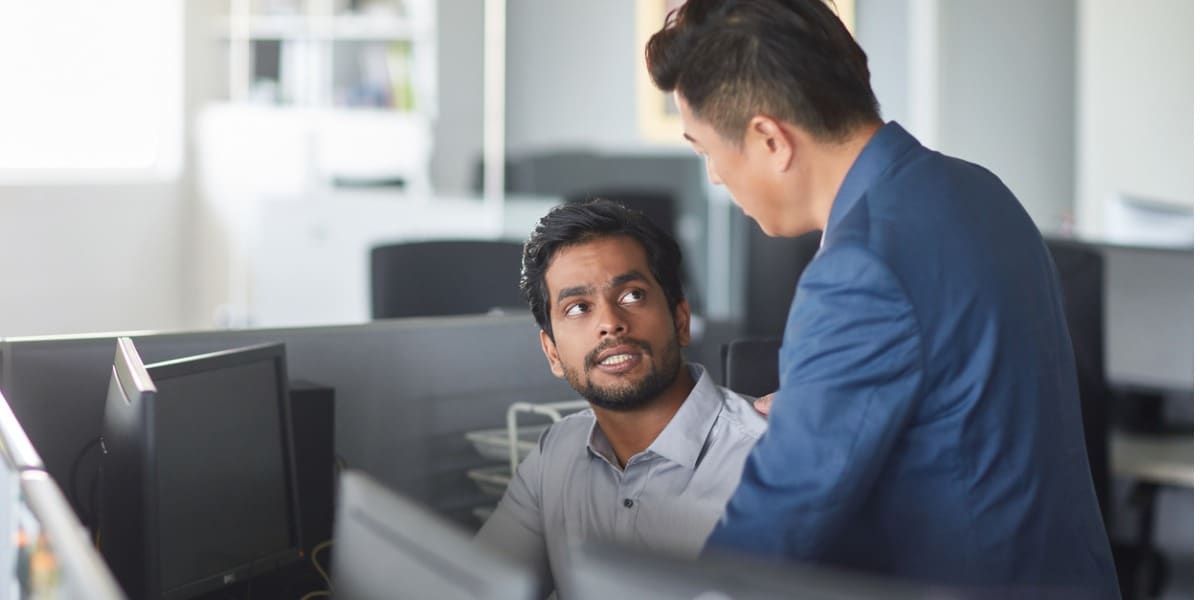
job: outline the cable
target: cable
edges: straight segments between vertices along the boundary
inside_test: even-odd
[[[78,472],[84,457],[91,448],[99,445],[101,441],[101,437],[97,437],[90,441],[78,452],[73,461],[70,473],[69,489],[70,495],[70,499],[82,520],[86,524],[93,520],[93,516],[87,508],[83,504],[79,497],[77,484]]]
[[[332,546],[333,542],[332,540],[327,540],[316,545],[310,553],[310,559],[312,563],[325,582],[330,591],[334,589],[330,578],[323,568],[322,568],[317,559],[319,551]]]
[[[317,590],[319,591],[314,591],[307,594],[302,597],[301,600],[310,600],[314,598],[323,597],[331,597],[331,592],[323,590]]]

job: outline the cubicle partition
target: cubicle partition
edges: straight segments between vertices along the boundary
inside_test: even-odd
[[[336,393],[336,452],[345,463],[463,523],[472,523],[469,510],[488,501],[463,474],[484,462],[462,436],[469,430],[503,426],[506,406],[516,401],[545,402],[574,398],[574,393],[550,373],[537,340],[535,323],[529,316],[483,316],[428,319],[404,319],[343,326],[130,334],[146,363],[267,342],[286,344],[289,378],[332,386]],[[14,412],[51,475],[64,491],[73,490],[72,475],[82,480],[89,475],[75,463],[99,436],[117,334],[67,337],[0,340],[0,389],[4,389]]]
[[[43,470],[42,463],[25,433],[15,419],[4,396],[0,392],[0,573],[0,598],[89,598],[99,600],[119,600],[124,596],[57,486]]]

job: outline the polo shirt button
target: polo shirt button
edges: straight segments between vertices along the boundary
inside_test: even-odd
[[[623,502],[624,507],[628,508],[632,508],[634,504],[633,500],[629,498],[625,498]]]

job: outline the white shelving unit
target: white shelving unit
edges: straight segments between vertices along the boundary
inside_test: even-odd
[[[437,112],[436,0],[377,0],[372,2],[323,0],[272,1],[230,0],[228,13],[215,21],[216,34],[227,49],[229,102],[234,106],[275,109],[293,121],[310,146],[306,151],[313,188],[339,183],[402,184],[406,192],[422,195],[430,194],[429,165],[432,152],[432,128]]]

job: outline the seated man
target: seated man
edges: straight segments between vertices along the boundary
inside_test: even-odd
[[[478,539],[537,571],[545,594],[564,573],[567,548],[588,540],[619,542],[684,556],[697,556],[738,481],[747,454],[765,428],[765,422],[745,398],[718,386],[701,365],[684,363],[681,348],[689,343],[690,310],[680,282],[681,253],[677,242],[641,215],[613,202],[601,200],[557,207],[544,216],[524,246],[521,287],[539,326],[541,344],[553,373],[568,382],[592,407],[552,425],[520,467],[499,506],[478,534]]]

